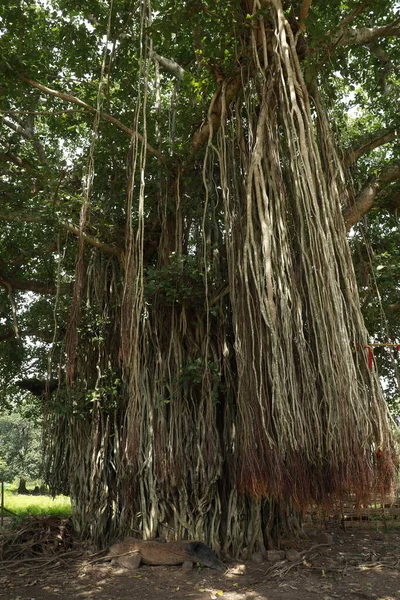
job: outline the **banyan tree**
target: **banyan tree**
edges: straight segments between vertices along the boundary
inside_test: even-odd
[[[329,504],[349,493],[363,499],[373,490],[386,492],[392,484],[396,459],[387,411],[364,324],[346,231],[366,213],[381,190],[400,178],[399,167],[389,163],[366,188],[356,180],[356,159],[396,138],[393,127],[347,150],[334,100],[342,67],[369,69],[372,55],[386,78],[389,99],[395,87],[389,56],[400,30],[389,2],[324,2],[272,0],[93,2],[54,1],[3,9],[1,59],[3,79],[2,128],[10,139],[5,165],[9,168],[1,218],[9,253],[14,239],[30,240],[30,259],[2,264],[1,280],[15,337],[22,334],[17,304],[23,289],[47,295],[49,338],[44,406],[47,477],[54,491],[71,493],[76,528],[100,543],[127,532],[153,537],[202,539],[229,554],[264,545],[300,524],[295,517],[309,505]]]

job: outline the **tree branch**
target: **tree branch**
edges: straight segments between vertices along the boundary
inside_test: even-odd
[[[390,309],[394,311],[400,311],[400,301],[399,303],[391,304],[389,305],[389,309]]]
[[[35,337],[46,343],[52,343],[54,340],[54,333],[50,331],[41,331],[37,328],[28,327],[20,330],[20,339],[27,336],[31,337]],[[10,326],[6,325],[0,327],[0,342],[9,340],[16,339],[15,332]]]
[[[20,76],[21,80],[48,95],[59,98],[64,101],[72,103],[77,105],[92,113],[96,113],[97,109],[76,97],[52,89],[26,77]],[[113,116],[106,113],[102,112],[101,117],[105,120],[114,124],[119,129],[130,136],[134,136],[135,137],[144,143],[145,141],[143,135],[129,128]],[[145,144],[147,150],[152,154],[157,157],[160,162],[163,166],[167,166],[167,161],[160,151],[154,148],[147,142]]]
[[[394,65],[389,57],[384,50],[380,47],[376,41],[372,41],[368,46],[370,50],[377,58],[381,64],[382,68],[379,74],[379,81],[381,85],[383,91],[384,97],[390,93],[392,86],[388,85],[387,80],[388,74],[392,71],[399,71],[400,67],[398,65]]]
[[[58,290],[56,285],[52,283],[45,283],[33,280],[23,280],[6,277],[0,273],[0,285],[8,290],[7,291],[11,290],[30,291],[43,294],[56,295]],[[61,293],[72,293],[72,284],[63,284],[61,287]]]
[[[24,390],[31,392],[34,396],[43,396],[47,390],[51,393],[56,390],[59,386],[59,379],[51,379],[50,381],[40,380],[37,378],[32,378],[28,379],[20,380],[14,384]]]
[[[18,322],[17,310],[12,286],[11,286],[10,282],[3,278],[0,273],[0,284],[6,289],[8,294],[11,307],[12,314],[13,320],[13,326],[14,334],[16,339],[20,339],[19,327]]]
[[[311,7],[312,1],[313,0],[303,0],[302,5],[300,9],[299,16],[299,25],[300,29],[304,32],[306,30],[305,21],[307,19],[310,7]]]
[[[29,140],[32,144],[36,151],[40,162],[45,164],[46,160],[46,155],[43,147],[39,140],[37,140],[32,129],[25,128],[20,125],[15,123],[0,113],[0,118],[6,126],[13,130],[25,139]]]
[[[367,6],[368,2],[363,1],[344,19],[340,22],[336,28],[334,33],[329,32],[327,36],[328,42],[324,41],[323,44],[324,46],[328,45],[318,66],[316,71],[319,71],[322,66],[336,47],[338,45],[338,41],[344,36],[344,32],[350,22],[354,20],[355,17],[362,13]]]
[[[16,155],[14,155],[9,152],[0,152],[0,161],[3,162],[10,162],[30,172],[35,172],[37,176],[38,175],[35,171],[34,167],[27,161],[23,159]]]
[[[78,237],[82,236],[85,242],[86,243],[95,247],[103,251],[118,257],[122,257],[122,251],[114,246],[107,244],[102,242],[96,238],[84,232],[82,233],[79,227],[69,222],[62,221],[57,223],[60,227],[72,233]]]
[[[65,221],[52,220],[39,214],[27,213],[0,212],[0,220],[12,222],[27,222],[48,224],[57,226],[79,237],[81,234],[86,243],[112,255],[119,257],[122,255],[122,251],[116,247],[102,242],[96,238],[84,232],[82,234],[79,227],[69,222]]]
[[[67,109],[59,111],[49,111],[51,110],[43,111],[17,110],[4,110],[0,109],[0,113],[3,114],[16,115],[20,114],[27,115],[48,115],[52,116],[68,114],[80,114],[85,115],[88,111],[84,110],[72,109]]]
[[[336,31],[343,31],[343,29],[347,28],[348,24],[352,21],[367,8],[368,4],[368,1],[362,1],[350,12],[348,16],[343,19],[338,25],[336,29]]]
[[[364,187],[359,194],[354,204],[348,207],[343,211],[343,215],[347,231],[349,231],[366,213],[370,211],[374,204],[377,196],[382,189],[383,185],[388,182],[395,181],[400,179],[400,164],[392,164],[383,169],[379,176],[370,180]]]
[[[169,72],[173,75],[180,81],[182,81],[184,77],[185,71],[180,65],[171,59],[158,55],[156,52],[152,52],[151,58],[156,61]]]
[[[351,29],[346,26],[359,14],[362,13],[367,6],[369,2],[361,2],[337,27],[332,34],[328,34],[323,43],[327,47],[323,56],[317,67],[317,71],[321,68],[336,47],[350,45],[368,45],[372,43],[379,37],[400,36],[400,20],[397,20],[392,23],[382,26],[367,28]]]
[[[216,81],[218,84],[217,89],[212,98],[210,104],[207,117],[196,130],[192,137],[192,150],[191,157],[195,156],[199,149],[206,144],[209,139],[211,129],[211,135],[215,134],[221,126],[221,119],[224,109],[227,117],[229,104],[235,101],[242,88],[243,83],[241,75],[237,75],[223,80]]]
[[[396,139],[399,135],[399,129],[393,129],[395,130],[384,131],[374,135],[372,139],[357,148],[351,149],[345,154],[344,163],[346,167],[353,165],[361,156],[379,147]]]
[[[357,29],[348,29],[344,31],[341,28],[332,39],[332,43],[336,46],[357,45],[369,44],[380,37],[399,36],[400,34],[400,19],[394,22],[383,26],[379,26],[370,28],[366,27]]]

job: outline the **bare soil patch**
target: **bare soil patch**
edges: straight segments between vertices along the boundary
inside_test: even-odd
[[[292,545],[301,555],[298,561],[290,562],[286,559],[277,563],[265,562],[258,564],[251,561],[226,561],[226,572],[221,572],[205,568],[186,571],[178,567],[144,566],[135,571],[129,571],[106,562],[93,562],[93,556],[87,551],[77,558],[78,548],[72,548],[56,557],[52,556],[47,562],[43,559],[9,564],[5,561],[0,566],[0,598],[10,600],[56,600],[62,598],[82,600],[94,598],[100,600],[181,600],[189,598],[196,600],[306,600],[314,599],[329,600],[338,598],[342,600],[400,600],[400,531],[373,532],[359,530],[334,531],[331,545],[319,545],[313,538]]]

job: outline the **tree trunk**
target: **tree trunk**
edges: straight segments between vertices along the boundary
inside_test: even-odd
[[[25,495],[29,494],[29,491],[26,486],[26,479],[24,478],[20,478],[18,487],[17,492],[18,494],[22,494]]]
[[[138,531],[144,538],[201,539],[230,555],[261,549],[298,528],[297,513],[311,503],[326,502],[351,490],[362,498],[375,488],[388,489],[394,472],[394,445],[387,424],[387,412],[375,371],[370,369],[363,349],[367,342],[341,209],[346,187],[326,115],[316,93],[311,100],[302,76],[295,38],[278,0],[271,0],[267,22],[250,29],[248,62],[258,52],[252,68],[247,63],[240,78],[243,98],[238,99],[227,81],[213,97],[203,134],[195,136],[193,154],[180,168],[163,175],[156,202],[161,234],[154,263],[144,263],[146,178],[145,141],[132,139],[133,173],[140,183],[129,187],[124,260],[104,256],[94,247],[88,260],[81,245],[67,347],[70,386],[61,416],[49,415],[53,435],[48,440],[48,470],[54,490],[70,487],[75,523],[81,533],[102,544],[110,537]],[[204,149],[203,165],[192,165],[199,150]],[[318,132],[314,129],[312,113],[318,113]],[[199,202],[187,202],[191,193]],[[380,447],[379,462],[374,449]]]

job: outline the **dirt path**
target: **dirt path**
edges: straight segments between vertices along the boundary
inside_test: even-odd
[[[305,561],[290,562],[286,560],[276,564],[233,561],[226,564],[227,570],[223,573],[204,568],[185,571],[178,567],[142,567],[134,572],[112,566],[108,563],[89,563],[86,559],[74,560],[70,559],[59,565],[19,568],[11,573],[2,566],[0,573],[0,598],[10,600],[53,600],[64,598],[75,600],[95,599],[100,600],[183,600],[187,598],[198,600],[286,600],[359,600],[400,600],[400,530],[384,533],[358,531],[354,532],[338,532],[333,535],[333,543],[329,546],[318,546],[309,552]],[[298,549],[302,555],[316,544],[311,540]]]

